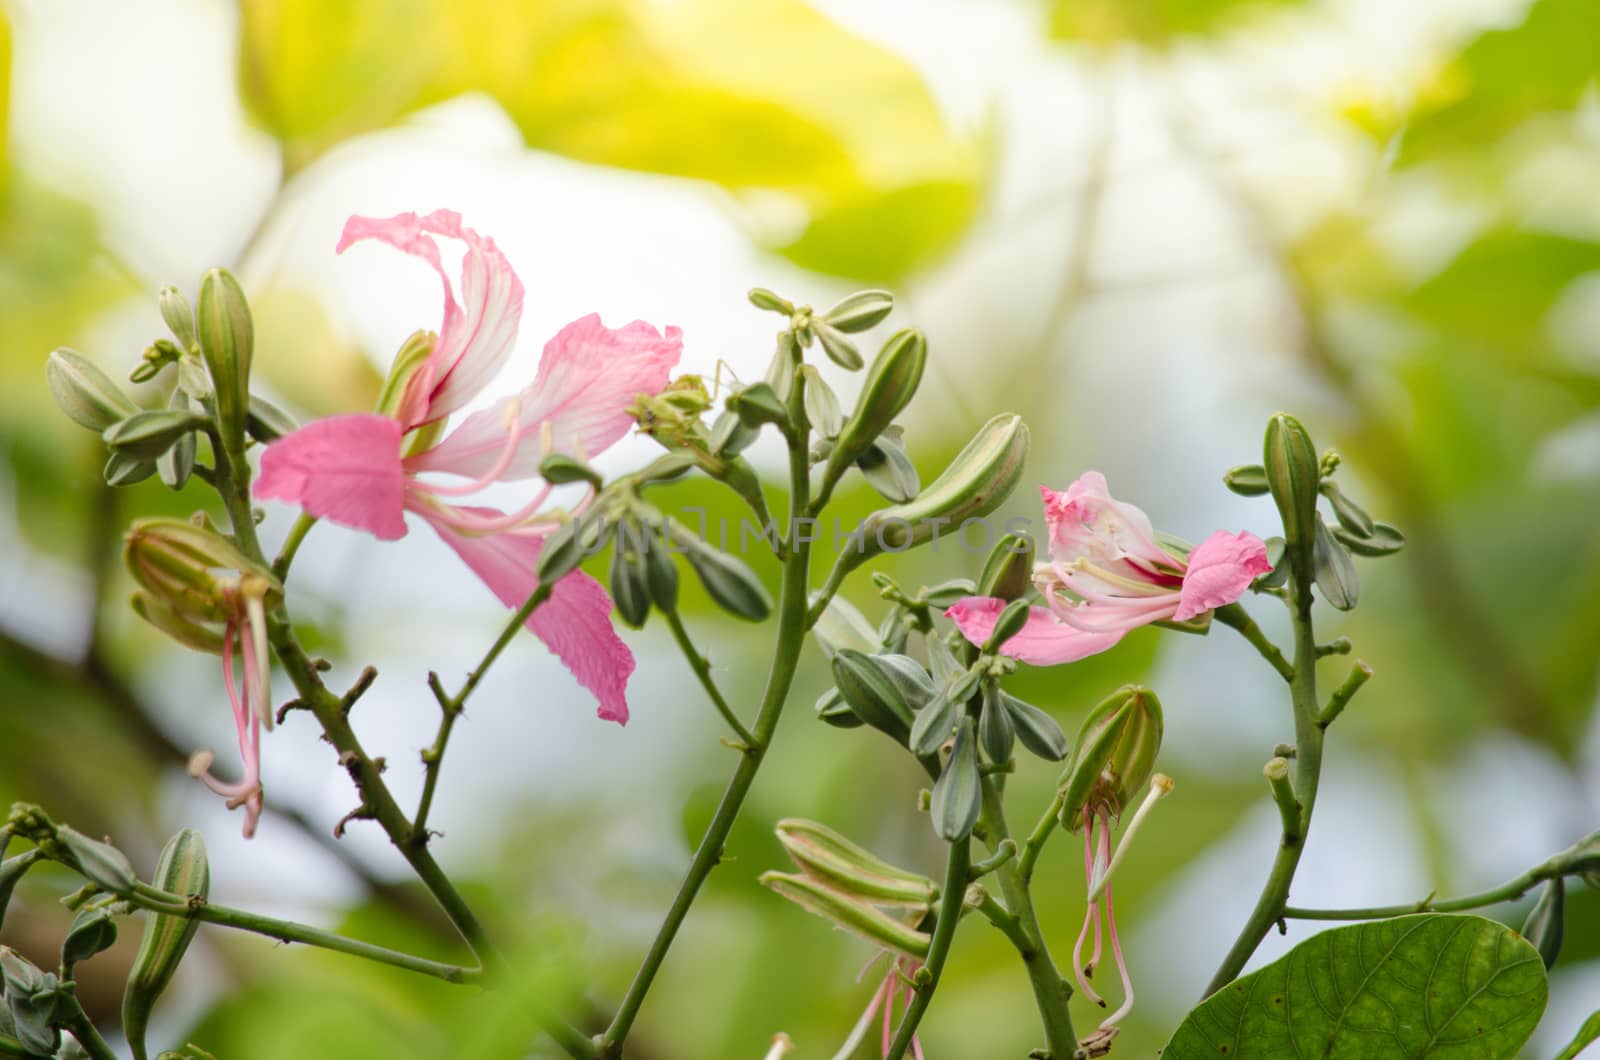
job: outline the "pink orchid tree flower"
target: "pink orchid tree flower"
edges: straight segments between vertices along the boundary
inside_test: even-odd
[[[881,1015],[880,1057],[889,1057],[894,1035],[894,1010],[903,990],[908,1007],[913,996],[912,979],[922,966],[921,961],[909,956],[885,950],[872,958],[857,977],[858,981],[882,956],[889,955],[888,969],[858,1021],[839,1050],[835,1053],[834,1060],[847,1060],[855,1055],[870,1033],[875,1016]],[[912,1060],[925,1060],[918,1033],[913,1033],[910,1045]]]
[[[408,213],[384,219],[353,216],[345,226],[337,251],[364,240],[375,239],[424,260],[440,275],[444,295],[443,321],[431,350],[410,374],[391,413],[347,414],[318,420],[270,444],[262,455],[255,496],[298,504],[309,514],[392,541],[407,533],[406,511],[426,521],[507,607],[520,607],[537,587],[536,564],[544,541],[569,515],[582,513],[593,491],[569,513],[547,509],[552,487],[546,482],[514,512],[457,502],[499,482],[538,478],[542,459],[554,453],[590,458],[622,438],[633,421],[626,408],[639,394],[660,392],[681,355],[681,330],[636,322],[611,330],[593,313],[562,328],[545,346],[533,384],[468,417],[439,439],[444,423],[492,382],[514,347],[522,306],[524,287],[494,241],[463,225],[458,213],[442,210],[424,216]],[[611,599],[600,583],[578,570],[566,576],[526,623],[597,698],[600,718],[625,723],[629,715],[624,691],[635,660],[610,623]],[[452,288],[435,236],[458,240],[466,247],[457,284]],[[453,476],[441,482],[426,475]]]
[[[1049,560],[1036,565],[1034,583],[1046,605],[1033,607],[1024,628],[1002,646],[1001,653],[1037,666],[1070,663],[1111,648],[1130,630],[1161,620],[1186,621],[1238,599],[1256,577],[1271,570],[1264,543],[1251,533],[1218,531],[1188,553],[1159,541],[1147,515],[1135,506],[1112,498],[1102,474],[1089,470],[1062,493],[1041,487],[1049,533]],[[1006,600],[968,596],[945,611],[969,641],[979,645],[987,641]]]

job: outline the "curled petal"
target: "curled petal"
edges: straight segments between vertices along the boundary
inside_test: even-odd
[[[1084,558],[1150,575],[1150,569],[1159,566],[1174,567],[1180,562],[1156,544],[1153,526],[1145,513],[1135,505],[1118,501],[1110,495],[1104,475],[1089,470],[1075,480],[1063,494],[1041,486],[1047,524],[1050,532],[1050,553],[1053,560],[1062,561]]]
[[[404,508],[405,474],[399,454],[402,426],[394,420],[377,414],[350,414],[317,420],[268,445],[262,454],[253,493],[259,499],[274,499],[296,504],[312,515],[370,533],[382,540],[396,540],[405,534]]]
[[[529,616],[526,627],[546,643],[585,688],[597,696],[599,718],[625,724],[629,716],[624,690],[636,664],[632,654],[611,624],[612,601],[604,588],[587,574],[577,570],[561,579],[548,600]],[[519,608],[538,586],[536,567],[544,539],[527,533],[463,534],[431,516],[426,508],[417,509],[507,608]],[[463,506],[460,511],[487,518],[502,515],[493,509]]]
[[[433,352],[409,382],[398,415],[407,428],[443,418],[469,403],[500,370],[513,347],[522,308],[524,289],[507,259],[492,240],[463,225],[459,213],[442,209],[422,217],[410,212],[388,218],[350,217],[336,249],[341,252],[360,240],[376,239],[428,262],[440,276],[444,294],[443,320]],[[466,245],[459,283],[459,303],[443,265],[435,235],[458,239]]]
[[[1032,607],[1023,629],[1004,643],[1000,653],[1033,665],[1047,666],[1073,662],[1109,649],[1121,639],[1123,632],[1086,632],[1061,623],[1046,608]],[[967,597],[954,603],[945,613],[970,642],[981,645],[989,638],[998,617],[1008,603],[997,598]]]
[[[1192,551],[1188,560],[1188,567],[1183,580],[1178,610],[1173,617],[1180,622],[1206,611],[1236,601],[1256,577],[1271,570],[1264,543],[1248,531],[1234,534],[1219,530]]]
[[[546,344],[534,383],[515,399],[507,399],[468,417],[438,445],[407,462],[413,470],[441,471],[476,477],[496,465],[507,439],[507,402],[520,401],[517,426],[521,438],[514,458],[499,476],[504,480],[536,476],[547,439],[557,452],[594,456],[621,438],[633,421],[626,410],[639,394],[662,391],[682,353],[681,329],[667,326],[664,333],[639,320],[618,329],[606,328],[596,313],[570,323]]]

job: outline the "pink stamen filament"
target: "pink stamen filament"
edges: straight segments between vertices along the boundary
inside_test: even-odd
[[[879,985],[866,1008],[833,1060],[849,1060],[865,1039],[874,1017],[883,1001],[893,975],[892,971]],[[878,957],[873,957],[874,963]]]
[[[1088,982],[1088,974],[1092,974],[1093,962],[1098,960],[1100,948],[1100,927],[1098,915],[1098,906],[1094,903],[1088,903],[1083,923],[1073,949],[1073,973],[1080,992],[1095,1004],[1105,1008],[1106,1003]],[[1094,861],[1094,826],[1095,820],[1090,811],[1086,810],[1084,816],[1084,831],[1085,869],[1086,879],[1092,876]],[[1089,965],[1085,965],[1082,955],[1084,945],[1092,925],[1095,938],[1094,955]]]
[[[251,709],[248,686],[242,696],[235,679],[233,663],[234,647],[238,632],[236,625],[230,622],[224,632],[223,674],[235,723],[244,773],[240,780],[232,784],[221,781],[207,767],[196,776],[213,792],[225,798],[228,809],[245,808],[246,814],[243,830],[246,839],[254,835],[263,806],[259,767],[260,718]],[[252,651],[248,646],[245,651],[248,682]]]
[[[507,434],[505,443],[494,464],[478,477],[465,483],[453,485],[428,483],[413,479],[411,484],[417,488],[439,497],[460,497],[475,493],[498,481],[515,459],[520,443],[526,432],[520,421],[521,402],[513,397],[508,402],[505,408]]]
[[[883,1011],[881,1055],[886,1058],[889,1053],[893,1035],[893,1012],[899,989],[898,979],[896,969],[892,966],[886,980],[887,989]]]
[[[1112,948],[1119,974],[1124,997],[1122,1005],[1105,1019],[1100,1026],[1104,1029],[1116,1024],[1130,1012],[1133,1006],[1135,996],[1130,974],[1127,967],[1114,920],[1111,888],[1108,883],[1105,889],[1104,901],[1106,917]]]

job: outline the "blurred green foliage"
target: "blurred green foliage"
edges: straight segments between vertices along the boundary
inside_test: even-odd
[[[1299,5],[1304,0],[1054,0],[1050,12],[1050,30],[1056,36],[1066,40],[1100,46],[1135,44],[1157,49],[1169,48],[1182,38],[1202,37],[1225,29],[1234,21],[1255,12]]]

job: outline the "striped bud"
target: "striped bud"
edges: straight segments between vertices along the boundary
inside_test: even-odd
[[[129,975],[122,1004],[122,1027],[137,1060],[144,1060],[148,1056],[144,1038],[153,1006],[176,972],[199,926],[199,920],[149,912],[140,948]],[[204,901],[209,892],[209,867],[204,841],[199,832],[185,828],[171,838],[164,848],[152,883],[161,891]]]
[[[102,431],[102,439],[115,454],[138,460],[156,460],[182,439],[208,426],[209,420],[203,415],[184,408],[138,412]]]
[[[871,289],[852,293],[817,318],[841,332],[856,333],[870,329],[883,321],[893,309],[894,302],[892,294],[886,290]]]
[[[978,767],[975,729],[971,717],[962,718],[952,748],[951,755],[934,786],[930,808],[930,812],[936,833],[947,842],[957,842],[969,836],[977,821],[981,805],[981,781]]]
[[[938,887],[928,878],[896,867],[823,825],[803,819],[787,818],[776,824],[777,837],[791,858],[804,873],[848,895],[882,905],[926,910],[938,897]]]
[[[218,422],[225,448],[242,447],[249,404],[249,386],[254,341],[253,324],[248,303],[238,281],[226,270],[213,268],[204,275],[200,290],[197,315],[198,344],[213,381]]]
[[[177,287],[168,285],[161,289],[158,302],[160,314],[182,350],[187,351],[194,350],[198,344],[194,314],[191,306],[185,295]]]
[[[1006,534],[999,539],[987,558],[976,588],[977,595],[1011,601],[1017,600],[1026,595],[1032,586],[1032,575],[1035,557],[1035,546],[1031,537],[1024,534]]]
[[[696,573],[703,586],[714,602],[733,615],[751,621],[765,620],[771,612],[773,601],[766,588],[746,564],[728,553],[715,549],[678,524],[668,523],[672,538]]]
[[[909,403],[917,390],[926,363],[927,347],[925,339],[919,331],[909,329],[892,335],[872,363],[853,412],[842,428],[828,459],[824,481],[834,481],[866,451]]]
[[[102,371],[86,356],[74,350],[63,347],[54,351],[46,362],[46,381],[53,397],[64,414],[83,427],[99,432],[139,412],[139,407]]]
[[[56,828],[56,837],[69,853],[73,864],[84,877],[105,891],[116,894],[124,894],[131,890],[136,880],[133,867],[126,855],[108,843],[92,839],[68,826],[63,825]]]
[[[1159,700],[1149,689],[1128,684],[1095,707],[1084,722],[1062,777],[1065,795],[1060,817],[1062,825],[1075,832],[1083,825],[1084,813],[1104,809],[1116,815],[1143,791],[1150,778],[1162,740],[1163,718]]]
[[[802,908],[829,921],[838,927],[884,948],[919,959],[927,955],[931,939],[927,933],[918,931],[866,901],[854,898],[812,877],[768,870],[758,878],[761,883]]]
[[[1269,488],[1280,514],[1289,557],[1302,580],[1310,580],[1312,551],[1319,521],[1317,506],[1320,478],[1320,462],[1308,433],[1297,419],[1280,412],[1270,420],[1265,434],[1263,467]]]
[[[913,714],[896,684],[866,654],[847,648],[837,650],[832,660],[832,670],[836,686],[843,699],[861,720],[904,744],[908,738],[913,720]]]

